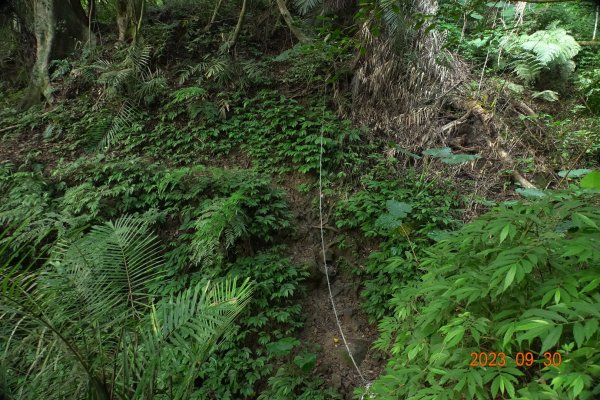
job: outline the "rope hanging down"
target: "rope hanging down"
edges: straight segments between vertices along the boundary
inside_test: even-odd
[[[324,269],[328,288],[329,296],[338,329],[347,352],[356,370],[367,390],[370,385],[364,377],[354,358],[347,341],[342,328],[336,306],[334,300],[329,275],[329,268],[327,264],[326,255],[324,235],[323,210],[322,204],[323,200],[322,183],[322,169],[323,147],[323,124],[325,117],[325,107],[324,105],[320,133],[320,142],[319,165],[319,206],[320,228],[321,245],[322,251]]]

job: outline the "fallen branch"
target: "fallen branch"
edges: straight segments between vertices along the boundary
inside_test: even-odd
[[[0,129],[0,133],[16,128],[20,127],[19,126],[18,124],[16,125],[10,126]]]
[[[465,123],[471,115],[472,113],[470,109],[466,114],[459,118],[446,124],[440,128],[440,134],[442,134],[446,132],[447,131],[451,131],[455,129],[456,127],[461,125]]]
[[[497,132],[495,125],[493,123],[493,114],[486,111],[480,104],[475,101],[468,101],[465,108],[478,117],[480,121],[488,131],[488,134],[485,139],[489,147],[497,150],[498,154],[503,161],[509,164],[514,164],[514,161],[508,152],[505,151],[501,146],[501,139]],[[517,171],[513,171],[512,176],[522,186],[526,188],[537,188],[521,174]],[[492,138],[496,139],[495,144],[492,140]]]

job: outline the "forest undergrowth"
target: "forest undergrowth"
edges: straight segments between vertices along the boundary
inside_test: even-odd
[[[9,1],[3,6],[12,20],[0,19],[0,29],[7,39],[0,49],[0,128],[0,399],[183,399],[594,399],[600,395],[600,45],[590,33],[598,23],[596,2],[545,4],[432,1],[319,2],[313,1],[239,2],[118,0],[74,3],[86,14],[87,38],[40,69],[41,45],[34,40],[48,14],[64,18],[65,9],[47,14],[38,6]],[[341,336],[330,300],[334,300],[345,339]]]

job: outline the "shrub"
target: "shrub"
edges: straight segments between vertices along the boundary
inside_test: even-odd
[[[386,372],[373,384],[372,391],[378,399],[454,399],[458,398],[479,399],[501,398],[544,399],[597,398],[600,388],[597,383],[600,376],[600,296],[598,289],[600,282],[600,197],[596,194],[567,192],[548,195],[532,203],[507,203],[496,208],[432,247],[420,265],[426,273],[418,285],[397,290],[391,302],[395,308],[394,315],[383,319],[380,324],[381,336],[375,347],[392,351]],[[506,362],[506,366],[469,366],[475,355],[481,352],[502,354],[496,363]],[[531,352],[535,361],[529,366],[516,366],[518,352]],[[561,365],[545,365],[547,354],[558,353],[562,359]]]
[[[261,386],[272,373],[279,354],[270,350],[277,342],[285,341],[298,329],[302,326],[301,308],[296,299],[303,291],[302,283],[309,274],[306,270],[294,265],[276,250],[268,253],[261,253],[254,257],[240,259],[231,265],[226,265],[202,273],[217,276],[225,274],[229,276],[252,276],[255,282],[255,290],[254,295],[248,307],[231,329],[226,339],[219,345],[210,360],[201,367],[197,379],[203,383],[195,395],[202,399],[216,399],[220,400],[254,398]]]

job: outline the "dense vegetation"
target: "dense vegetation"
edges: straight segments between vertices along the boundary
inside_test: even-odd
[[[599,1],[378,0],[374,1],[72,0],[0,0],[0,333],[0,399],[8,399],[466,399],[594,399],[600,397],[600,5]]]

